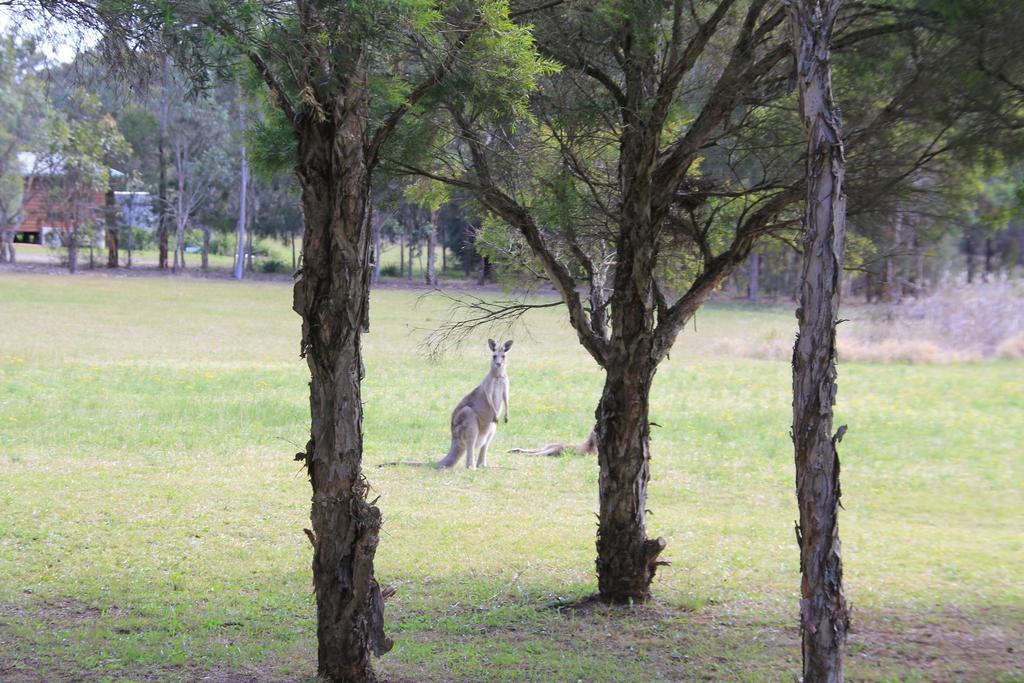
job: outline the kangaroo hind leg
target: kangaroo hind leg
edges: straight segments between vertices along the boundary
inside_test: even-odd
[[[496,430],[496,423],[492,422],[481,436],[481,444],[479,450],[479,455],[477,461],[477,466],[482,468],[487,466],[487,454],[489,445],[495,434]],[[474,456],[471,451],[468,457]]]

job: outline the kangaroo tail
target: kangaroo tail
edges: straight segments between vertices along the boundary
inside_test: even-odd
[[[447,455],[435,465],[439,468],[449,468],[456,464],[461,454],[461,446],[459,440],[453,435],[450,449]]]
[[[550,444],[542,447],[533,449],[513,448],[508,450],[509,453],[517,453],[532,456],[557,456],[561,454],[565,447],[563,444]]]
[[[569,446],[559,443],[551,444],[538,448],[531,449],[517,448],[512,448],[507,452],[522,454],[532,456],[548,456],[555,457],[561,455],[566,448],[572,448],[582,454],[592,454],[597,452],[597,439],[595,430],[592,430],[585,441],[575,446]]]

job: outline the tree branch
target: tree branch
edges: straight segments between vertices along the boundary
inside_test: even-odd
[[[273,97],[276,101],[289,122],[294,126],[295,122],[295,109],[287,93],[282,84],[263,59],[257,52],[252,51],[247,54],[249,58],[268,87]]]
[[[498,189],[492,178],[485,152],[479,138],[460,111],[452,110],[452,114],[461,131],[462,137],[470,149],[473,167],[482,189],[475,192],[478,200],[487,208],[521,233],[524,237],[568,308],[570,322],[575,330],[581,343],[602,367],[608,360],[608,342],[596,334],[588,321],[573,279],[568,271],[548,247],[529,211],[505,193]]]
[[[659,317],[659,322],[654,331],[653,353],[657,363],[667,355],[683,326],[706,299],[746,258],[759,237],[769,232],[775,227],[774,221],[787,206],[800,199],[803,185],[795,185],[767,200],[761,208],[751,214],[738,229],[731,245],[726,251],[713,258],[684,294],[669,308],[665,315]]]
[[[369,145],[366,157],[368,166],[374,167],[379,159],[380,150],[393,134],[399,122],[411,109],[437,85],[442,82],[451,69],[473,32],[482,25],[483,19],[478,15],[468,26],[461,30],[457,39],[443,60],[429,76],[412,90],[404,102],[390,113],[374,134]]]

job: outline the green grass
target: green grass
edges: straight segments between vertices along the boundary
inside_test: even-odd
[[[393,243],[384,240],[382,244],[380,261],[383,268],[403,268],[403,278],[407,278],[408,270],[408,248],[404,247],[404,253],[397,242]],[[441,249],[438,244],[435,253],[435,269],[439,278],[456,279],[461,279],[465,277],[464,272],[457,266],[452,250],[448,250],[447,269],[442,270],[442,258]],[[420,283],[424,281],[426,270],[426,246],[422,244],[420,250],[413,259],[413,282]],[[475,277],[475,272],[470,274]]]
[[[488,361],[482,334],[459,355],[428,361],[418,351],[425,332],[445,317],[444,303],[399,290],[373,293],[371,331],[366,340],[366,470],[386,519],[376,572],[399,590],[387,608],[388,630],[398,644],[376,665],[388,680],[531,681],[790,680],[800,667],[795,617],[798,589],[788,364],[727,356],[718,351],[735,338],[774,339],[794,328],[791,311],[723,306],[705,308],[658,373],[654,389],[650,534],[667,537],[670,566],[659,571],[654,605],[628,609],[552,607],[592,594],[597,468],[592,457],[532,458],[504,454],[508,447],[581,440],[589,429],[603,376],[578,345],[557,308],[531,314],[510,353],[512,419],[498,430],[487,471],[379,465],[435,461],[448,449],[448,411],[483,377]],[[308,483],[293,455],[308,438],[307,370],[298,356],[298,322],[285,283],[0,275],[0,680],[190,680],[247,675],[259,680],[311,680],[315,671],[314,609],[309,574]],[[847,674],[854,680],[1021,680],[1024,612],[1023,466],[1024,362],[964,365],[841,365],[837,422],[851,426],[842,446],[844,505],[841,522],[848,599],[855,607]]]
[[[256,237],[255,253],[267,252],[265,256],[255,256],[254,268],[259,272],[268,260],[275,260],[284,265],[284,270],[279,272],[290,272],[292,261],[291,246],[277,239]],[[59,265],[62,257],[66,259],[66,250],[53,249],[39,244],[15,244],[18,261],[24,263],[40,263]],[[155,267],[160,259],[157,247],[142,249],[135,249],[132,253],[132,267],[145,268]],[[231,271],[234,261],[233,254],[212,254],[208,256],[210,271]],[[196,271],[200,269],[201,261],[201,253],[187,253],[186,264],[189,270]],[[105,268],[108,252],[104,249],[95,249],[94,256],[96,268]],[[78,265],[80,269],[88,269],[88,249],[82,249],[79,253]],[[127,262],[127,251],[123,241],[119,257],[122,268]],[[296,240],[296,255],[301,254],[301,240]],[[170,260],[173,264],[173,253]]]

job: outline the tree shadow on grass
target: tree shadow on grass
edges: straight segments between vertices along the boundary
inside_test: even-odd
[[[388,632],[397,642],[395,650],[375,664],[384,681],[604,681],[795,680],[800,668],[799,635],[795,618],[775,602],[705,600],[692,597],[659,600],[639,606],[608,606],[591,597],[556,598],[532,585],[516,595],[503,583],[473,583],[464,576],[438,580],[411,580],[401,583],[399,597],[388,604]],[[122,679],[153,681],[212,681],[218,683],[314,680],[314,614],[284,620],[279,626],[293,634],[286,639],[263,624],[258,628],[242,621],[225,621],[200,629],[184,624],[176,630],[129,609],[40,597],[17,605],[0,604],[0,680],[30,683],[40,681]],[[966,607],[936,605],[925,608],[910,606],[855,610],[846,662],[847,680],[998,681],[1024,677],[1024,607],[1011,605]],[[125,641],[170,643],[206,638],[206,660],[160,659],[163,646],[142,651],[123,646]],[[209,655],[222,643],[226,653],[247,642],[246,652],[219,658]]]

